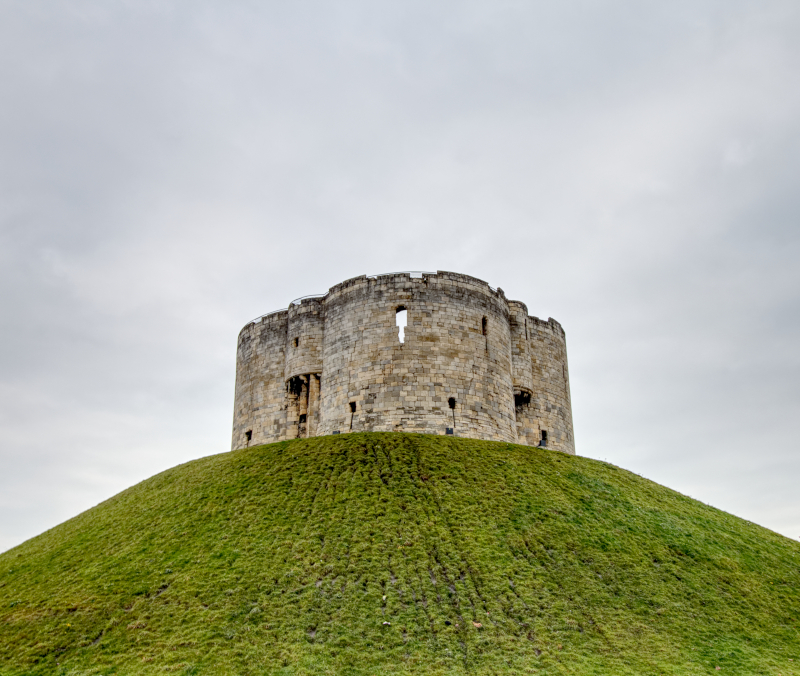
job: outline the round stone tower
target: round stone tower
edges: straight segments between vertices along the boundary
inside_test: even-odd
[[[564,332],[557,322],[528,316],[525,304],[507,300],[501,290],[470,276],[441,271],[434,273],[398,273],[350,279],[331,288],[326,295],[293,302],[287,310],[269,314],[245,326],[239,337],[232,449],[293,438],[362,431],[406,431],[515,442],[575,453]]]

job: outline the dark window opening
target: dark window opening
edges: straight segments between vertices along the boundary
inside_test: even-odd
[[[531,397],[531,393],[523,391],[514,394],[515,408],[522,408],[530,405]]]
[[[545,430],[541,430],[541,440],[539,445],[543,447],[547,447],[548,437],[548,432]]]
[[[407,324],[407,311],[404,306],[400,306],[396,308],[396,325],[398,328],[398,335],[400,343],[404,343],[405,331]]]
[[[482,319],[482,335],[486,336],[487,334],[487,326],[488,322],[486,317],[484,316]]]
[[[296,376],[287,381],[287,390],[290,395],[298,397],[302,394],[303,390],[304,381],[301,376]]]
[[[296,349],[299,345],[299,338],[297,337],[296,336],[293,340],[293,345]]]
[[[356,402],[349,402],[350,409],[351,413],[354,413],[356,410]]]
[[[307,414],[300,414],[299,419],[299,423],[302,424],[306,423],[307,419]]]
[[[451,396],[448,400],[448,404],[451,409],[455,409],[456,403],[456,399],[452,397]]]
[[[250,442],[252,438],[252,430],[247,430],[245,433],[246,438],[248,442]]]

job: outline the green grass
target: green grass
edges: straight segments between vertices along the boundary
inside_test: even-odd
[[[0,556],[0,674],[477,674],[800,674],[800,545],[788,539],[607,464],[530,447],[414,434],[366,433],[285,442],[207,457],[160,474]]]

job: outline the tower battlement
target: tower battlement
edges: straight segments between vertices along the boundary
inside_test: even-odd
[[[525,303],[506,299],[504,292],[472,276],[440,271],[436,273],[397,273],[352,278],[330,288],[327,294],[295,300],[286,309],[266,315],[242,328],[238,341],[232,449],[295,438],[361,431],[405,431],[505,441],[544,446],[569,453],[575,453],[565,336],[560,323],[529,316]]]

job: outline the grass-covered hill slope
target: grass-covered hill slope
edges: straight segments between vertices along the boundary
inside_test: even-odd
[[[158,475],[0,556],[0,674],[434,674],[710,674],[800,674],[800,545],[605,463],[524,446],[410,434],[352,434],[273,444],[201,459]]]

